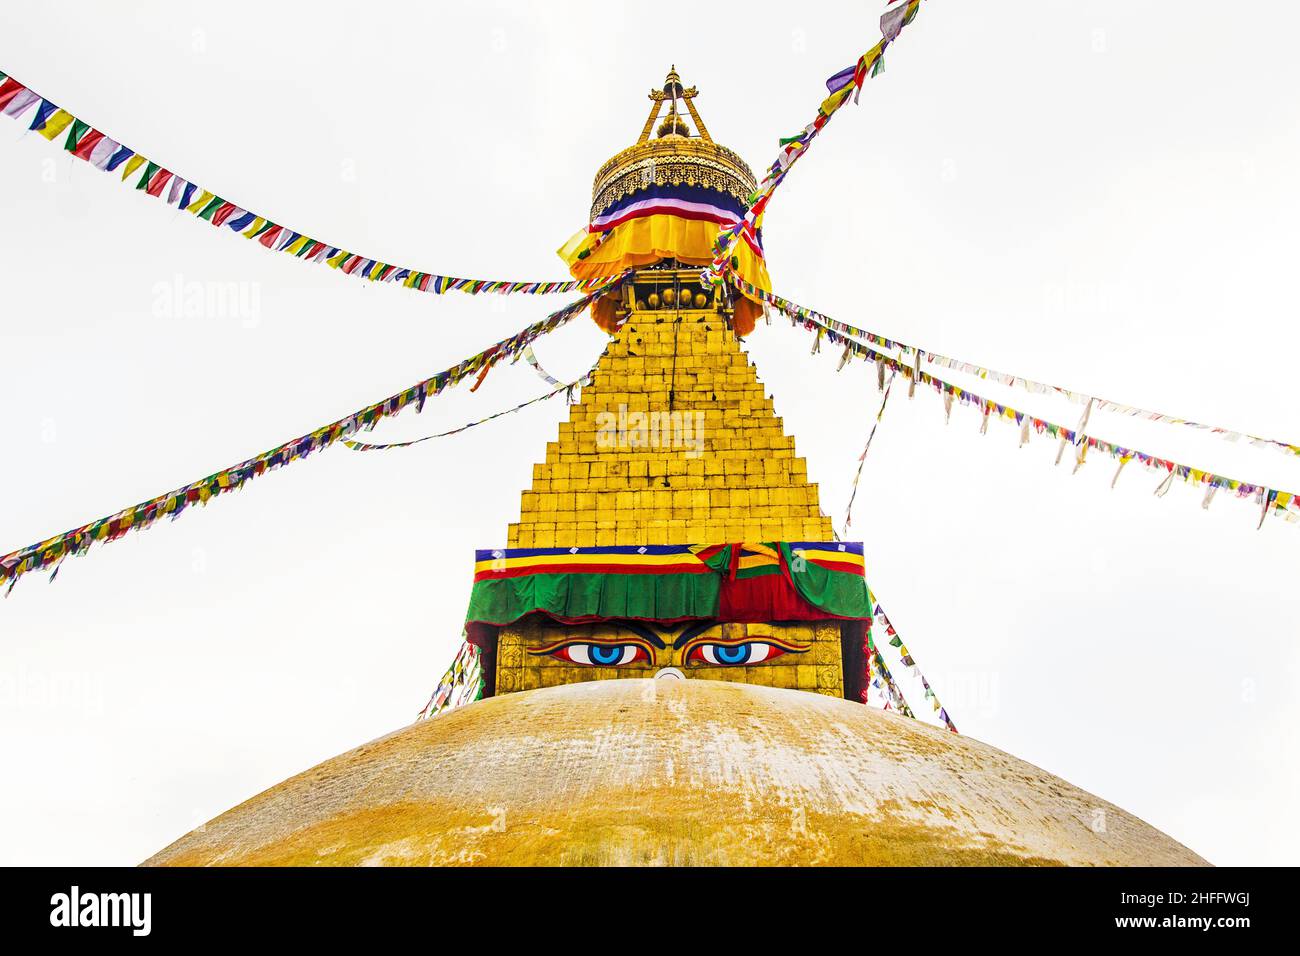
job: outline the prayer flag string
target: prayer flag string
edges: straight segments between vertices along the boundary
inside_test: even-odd
[[[852,508],[856,495],[866,458],[878,427],[883,417],[890,395],[897,370],[891,370],[888,382],[885,387],[883,397],[862,453],[859,458],[858,467],[853,480],[851,494],[846,509],[844,524],[846,535],[851,525]]]
[[[560,281],[524,281],[466,278],[436,274],[384,262],[307,235],[247,209],[163,167],[69,113],[6,74],[0,73],[0,112],[22,123],[32,110],[28,131],[35,131],[51,142],[67,130],[62,148],[105,173],[119,173],[123,183],[139,172],[134,188],[214,226],[226,228],[273,251],[283,252],[303,260],[323,264],[343,274],[436,294],[455,290],[469,294],[547,294],[587,292],[611,282],[612,276]]]
[[[430,440],[451,436],[552,398],[563,393],[572,396],[573,390],[590,382],[590,372],[587,377],[557,388],[552,391],[481,419],[466,424],[454,429],[403,442],[387,443],[371,443],[348,439],[343,440],[344,445],[353,451],[364,451],[385,450],[410,447]]]
[[[429,700],[417,716],[417,719],[432,717],[483,698],[485,687],[481,664],[481,650],[466,639],[459,649],[455,658],[436,686]]]
[[[1074,449],[1075,473],[1084,465],[1089,449],[1108,455],[1119,462],[1112,489],[1124,467],[1132,460],[1161,474],[1162,480],[1155,490],[1156,496],[1164,496],[1175,478],[1204,487],[1206,493],[1201,506],[1207,507],[1217,491],[1226,490],[1243,499],[1252,498],[1260,509],[1258,529],[1268,515],[1280,516],[1291,522],[1300,521],[1300,494],[1221,475],[1092,436],[1084,433],[1091,405],[1086,409],[1079,425],[1073,429],[988,399],[920,369],[919,362],[909,364],[846,335],[810,312],[798,313],[786,311],[793,325],[800,325],[834,345],[844,347],[845,358],[861,358],[899,373],[912,380],[911,384],[930,385],[943,399],[946,414],[950,414],[954,401],[979,408],[984,416],[980,431],[987,428],[989,417],[1021,426],[1021,445],[1028,441],[1030,429],[1040,434],[1046,434],[1060,443],[1057,458],[1058,464],[1067,446]]]
[[[748,295],[766,302],[795,319],[810,319],[826,327],[868,342],[881,348],[897,350],[901,355],[912,355],[914,367],[921,361],[951,369],[1010,387],[1018,386],[1033,394],[1057,394],[1075,403],[1132,417],[1208,431],[1229,442],[1245,441],[1253,446],[1273,448],[1291,456],[1300,456],[1300,445],[1206,424],[1130,405],[999,371],[882,336],[837,320],[760,288],[730,273],[727,279]]]
[[[801,157],[806,154],[813,141],[839,109],[851,99],[857,103],[865,79],[883,71],[884,51],[916,17],[922,0],[907,0],[902,5],[886,11],[880,20],[882,39],[859,57],[855,65],[840,71],[825,81],[829,94],[820,105],[813,121],[795,135],[781,138],[778,156],[753,194],[748,198],[747,211],[736,223],[720,231],[714,245],[714,260],[703,272],[704,283],[720,286],[725,275],[733,272],[732,251],[741,233],[761,234],[763,216],[774,192]]]
[[[868,628],[865,639],[865,651],[867,659],[867,676],[868,688],[873,686],[885,696],[885,709],[892,707],[904,717],[916,718],[881,655],[872,635],[872,629]],[[862,692],[863,703],[867,703],[868,689],[864,688]]]
[[[211,498],[239,489],[255,478],[328,447],[414,405],[421,412],[427,399],[474,375],[479,383],[489,370],[503,359],[517,357],[526,345],[575,318],[607,288],[623,281],[619,278],[490,347],[391,396],[228,468],[100,519],[0,557],[0,585],[8,583],[7,596],[20,576],[36,570],[52,570],[51,580],[66,556],[84,554],[94,542],[114,541],[130,531],[147,528],[164,516],[174,519],[192,504],[206,505]]]
[[[923,686],[925,699],[931,701],[932,711],[938,715],[938,719],[953,733],[958,733],[957,728],[940,702],[937,695],[917,664],[895,628],[885,613],[883,608],[872,594],[874,606],[873,619],[884,626],[885,634],[889,639],[887,643],[896,649],[904,666],[912,669],[913,675],[919,678]],[[914,716],[909,709],[908,716]]]

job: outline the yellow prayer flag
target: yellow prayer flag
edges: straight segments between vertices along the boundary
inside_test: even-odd
[[[188,206],[186,207],[186,211],[196,213],[202,210],[214,197],[213,193],[206,190],[202,190],[200,196],[196,199]]]
[[[47,119],[44,127],[38,131],[46,140],[51,140],[65,129],[73,121],[74,117],[64,109],[59,109]]]
[[[265,225],[266,221],[263,217],[257,216],[247,229],[240,233],[247,238],[251,238]]]
[[[122,181],[124,181],[135,171],[142,165],[148,161],[145,157],[137,154],[129,158],[123,167]]]
[[[560,258],[567,263],[572,264],[578,260],[578,256],[585,248],[589,248],[595,237],[588,228],[583,227],[574,234],[556,251]]]

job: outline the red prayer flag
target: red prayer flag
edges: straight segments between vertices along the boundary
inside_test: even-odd
[[[147,185],[146,190],[148,195],[156,197],[160,195],[168,182],[171,178],[172,174],[167,170],[163,169],[159,169],[154,175]]]
[[[4,81],[0,83],[0,108],[6,106],[13,97],[26,88],[22,84],[10,77],[6,77]]]
[[[225,202],[213,215],[211,222],[213,226],[220,226],[234,213],[237,208],[232,202]]]
[[[94,149],[104,137],[103,133],[94,129],[90,129],[83,137],[73,152],[73,156],[88,162]]]

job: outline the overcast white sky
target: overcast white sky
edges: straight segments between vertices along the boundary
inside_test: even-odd
[[[771,204],[765,239],[777,291],[846,321],[1003,370],[1285,440],[1300,441],[1300,404],[1294,384],[1296,222],[1300,221],[1300,64],[1293,54],[1300,14],[1292,3],[931,1],[887,55],[887,68],[819,139]],[[233,201],[333,243],[433,272],[503,278],[563,278],[554,249],[584,222],[595,168],[640,132],[648,89],[676,62],[714,136],[763,169],[781,137],[810,121],[828,77],[876,41],[883,2],[703,5],[666,17],[660,3],[521,4],[5,3],[0,67],[116,138]],[[242,493],[66,564],[54,585],[33,574],[0,608],[0,863],[132,864],[262,788],[412,720],[459,642],[475,547],[498,546],[565,407],[553,401],[452,438],[384,454],[334,450],[255,482]],[[961,729],[1127,808],[1216,863],[1300,863],[1298,527],[1272,519],[1257,533],[1255,507],[1221,495],[1207,513],[1189,487],[1153,499],[1154,475],[1096,460],[1072,477],[1046,438],[1017,450],[1017,431],[957,407],[948,426],[934,393],[895,394],[866,466],[851,536],[866,541],[870,581]],[[559,298],[434,297],[348,279],[198,224],[0,119],[0,399],[7,425],[0,451],[0,552],[6,552],[210,473],[418,381],[560,306]],[[779,323],[758,329],[747,345],[838,527],[876,397],[873,370],[809,354],[810,337]],[[1092,433],[1244,479],[1300,491],[1300,461],[1196,432],[1094,413]],[[377,429],[375,440],[399,440],[453,427],[546,391],[522,362]],[[558,378],[582,373],[604,342],[586,319],[538,344],[539,358]],[[167,314],[160,287],[243,283],[248,311]],[[1079,407],[985,384],[984,393],[1072,425]]]

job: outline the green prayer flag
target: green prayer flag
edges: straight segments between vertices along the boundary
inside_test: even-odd
[[[214,196],[204,208],[197,214],[198,218],[210,221],[217,210],[224,206],[226,201],[220,197]]]
[[[138,190],[145,189],[150,181],[160,168],[160,165],[151,161],[147,161],[144,173],[135,188]]]
[[[74,151],[84,135],[90,128],[88,124],[80,120],[74,120],[70,128],[63,148],[68,151]]]

